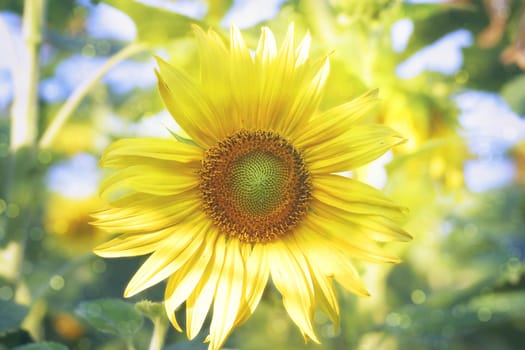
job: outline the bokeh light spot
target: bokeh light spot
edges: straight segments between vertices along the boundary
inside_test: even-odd
[[[38,153],[38,160],[41,164],[45,165],[50,163],[52,160],[52,153],[46,150],[43,150]]]
[[[96,54],[96,50],[94,45],[92,44],[88,44],[84,45],[81,51],[82,55],[86,57],[94,57]]]
[[[385,322],[388,326],[393,327],[398,327],[401,323],[401,317],[399,314],[392,312],[394,313],[389,313],[386,317]]]
[[[2,286],[4,287],[0,287],[0,299],[5,301],[10,300],[13,298],[13,291],[11,287],[7,286]]]
[[[6,215],[10,218],[12,219],[18,217],[18,216],[20,213],[20,208],[17,204],[11,203],[10,202],[7,206]]]
[[[485,307],[482,307],[478,309],[477,314],[478,319],[482,322],[488,322],[492,317],[492,312],[489,308]]]
[[[423,304],[426,300],[426,295],[422,290],[418,289],[415,289],[411,294],[411,299],[414,304]]]
[[[7,204],[6,201],[0,198],[0,215],[5,212],[7,208]]]
[[[105,271],[106,271],[107,266],[105,262],[104,261],[100,259],[95,259],[91,265],[92,271],[99,274],[104,272]]]
[[[59,275],[56,275],[52,276],[49,282],[50,287],[54,290],[57,291],[61,290],[64,286],[65,285],[65,281],[63,277]]]

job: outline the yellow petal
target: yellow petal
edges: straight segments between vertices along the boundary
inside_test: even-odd
[[[362,260],[378,263],[397,263],[400,261],[398,258],[385,254],[384,250],[377,246],[376,242],[360,234],[356,234],[346,226],[337,224],[332,221],[312,213],[303,220],[303,229],[321,241],[332,241],[338,244],[337,248],[350,257]]]
[[[250,53],[238,28],[233,24],[230,28],[230,53],[234,56],[238,56],[244,59],[250,59]]]
[[[164,102],[168,110],[183,130],[200,146],[206,148],[216,143],[218,139],[218,134],[217,130],[221,121],[213,107],[209,102],[208,98],[188,76],[161,59],[157,57],[157,62],[159,66],[160,72],[156,72],[158,80],[159,89]]]
[[[303,38],[299,45],[297,46],[296,51],[296,61],[295,66],[296,68],[304,64],[308,61],[311,42],[311,37],[309,33],[307,33]]]
[[[137,138],[133,139],[122,139],[115,142],[108,147],[104,152],[100,161],[101,166],[113,168],[124,168],[133,163],[137,163],[146,162],[150,160],[172,161],[178,163],[200,162],[203,156],[203,150],[197,147],[185,144],[172,139],[150,138]]]
[[[211,88],[221,88],[228,79],[228,56],[227,58],[228,51],[221,38],[214,31],[210,30],[206,32],[194,24],[193,29],[196,37],[199,50],[199,54],[201,61],[201,78],[204,86],[207,86]],[[221,93],[222,91],[217,90],[212,93]]]
[[[288,28],[284,41],[279,51],[277,59],[281,61],[281,65],[287,69],[292,70],[295,66],[295,40],[294,27],[294,23],[291,23]]]
[[[211,305],[217,286],[217,282],[219,278],[225,258],[225,236],[221,234],[217,238],[214,248],[213,256],[211,261],[199,282],[192,293],[188,298],[186,304],[186,315],[187,335],[190,340],[195,338],[197,336],[201,329]]]
[[[219,119],[215,129],[217,133],[217,138],[222,139],[230,135],[234,131],[242,127],[233,121],[230,110],[231,101],[230,66],[228,54],[228,50],[220,36],[212,30],[204,31],[199,27],[195,25],[193,27],[197,40],[201,62],[201,87],[206,94]]]
[[[342,253],[340,241],[335,240],[331,240],[324,237],[314,230],[304,228],[304,232],[296,235],[298,244],[309,258],[313,267],[319,269],[323,275],[334,278],[339,283],[349,291],[362,296],[368,296],[369,294],[355,269],[346,256]],[[324,296],[329,296],[330,292],[326,288]]]
[[[325,83],[329,73],[329,60],[326,58],[321,68],[311,80],[311,81],[304,85],[303,90],[296,91],[296,95],[294,99],[294,103],[289,113],[286,118],[282,118],[283,122],[282,131],[286,136],[294,132],[300,132],[306,124],[306,123],[317,110],[318,109]]]
[[[236,326],[245,322],[255,310],[261,298],[267,284],[270,272],[268,259],[266,251],[262,244],[255,244],[246,261],[246,274],[245,303],[245,307],[241,309]]]
[[[102,197],[117,192],[134,190],[139,192],[162,196],[168,196],[178,194],[189,190],[196,187],[200,181],[198,175],[193,169],[189,169],[182,167],[178,167],[176,172],[169,162],[160,166],[154,166],[141,164],[128,166],[127,168],[120,170],[103,181],[100,187],[100,194]]]
[[[296,100],[297,82],[301,77],[295,70],[295,46],[294,23],[289,25],[286,36],[273,65],[273,70],[268,72],[266,77],[268,82],[267,92],[270,96],[274,94],[273,98],[269,100],[272,104],[268,106],[275,111],[267,116],[271,118],[270,126],[274,127],[276,131],[281,133],[286,136],[285,125],[292,117],[288,113],[291,107]],[[291,91],[288,89],[294,89]]]
[[[332,283],[330,278],[333,277],[333,273],[326,273],[326,269],[321,266],[325,263],[326,259],[330,259],[330,256],[323,256],[324,260],[319,259],[320,255],[319,253],[323,247],[320,248],[319,245],[323,244],[323,241],[317,241],[315,245],[311,246],[311,240],[303,240],[301,235],[308,234],[308,232],[300,231],[295,234],[297,245],[305,257],[307,257],[309,269],[311,275],[314,288],[314,293],[316,297],[316,303],[318,303],[321,309],[330,319],[333,323],[336,330],[339,326],[340,317],[339,314],[339,306]]]
[[[224,122],[230,124],[238,130],[238,128],[252,129],[256,127],[257,118],[256,113],[258,106],[257,102],[259,89],[260,89],[259,82],[260,77],[255,68],[255,64],[248,49],[245,44],[241,34],[236,26],[232,26],[230,32],[230,39],[229,80],[224,82],[223,89],[227,89],[230,93],[230,97],[228,113],[224,118]]]
[[[308,123],[303,132],[291,134],[295,146],[301,149],[318,145],[329,141],[341,135],[349,130],[369,112],[371,107],[375,106],[378,100],[377,95],[377,90],[372,90],[348,102],[316,115]]]
[[[379,125],[359,125],[352,128],[345,133],[337,137],[316,146],[305,149],[305,159],[308,164],[311,172],[315,174],[340,172],[353,169],[368,163],[376,159],[395,146],[405,141],[403,137],[395,131],[385,126]]]
[[[374,240],[384,242],[395,240],[402,241],[408,241],[412,239],[412,237],[392,220],[386,217],[377,215],[367,215],[352,213],[321,202],[314,199],[314,202],[312,208],[318,215],[338,223],[347,227],[353,231],[355,230],[362,234],[367,235]]]
[[[244,293],[244,282],[245,271],[244,262],[240,252],[240,242],[236,239],[230,239],[226,244],[226,251],[225,258],[220,278],[219,278],[215,295],[213,309],[213,315],[210,327],[210,341],[209,350],[215,350],[220,349],[236,323]]]
[[[116,207],[101,211],[92,215],[96,220],[92,224],[110,233],[117,233],[124,232],[133,233],[150,232],[160,230],[177,224],[182,221],[190,215],[199,211],[201,205],[201,200],[199,194],[196,190],[191,190],[175,196],[164,197],[141,194],[137,197],[132,195],[136,202],[131,206],[123,208],[121,207]]]
[[[144,234],[124,234],[117,237],[96,247],[93,252],[100,256],[108,258],[123,257],[136,256],[148,254],[154,251],[163,244],[166,238],[175,233],[175,229],[170,227],[166,229],[155,232]]]
[[[333,285],[333,284],[330,278],[323,274],[314,266],[312,266],[311,269],[313,276],[312,280],[314,284],[314,290],[316,297],[316,301],[319,305],[320,308],[325,314],[330,319],[334,326],[334,330],[337,330],[339,328],[340,320],[340,313],[339,306]]]
[[[175,315],[175,311],[194,291],[197,285],[202,278],[205,271],[208,267],[215,248],[215,242],[218,234],[217,230],[208,227],[204,235],[195,238],[201,241],[201,249],[192,253],[192,256],[187,261],[179,270],[175,271],[169,279],[165,291],[165,307],[169,319],[172,324],[177,325]]]
[[[207,219],[198,220],[196,225],[186,225],[180,228],[179,232],[170,236],[144,263],[135,274],[126,287],[124,294],[125,297],[130,297],[160,282],[168,277],[185,265],[187,261],[193,257],[203,244],[205,234],[210,224]]]
[[[261,30],[261,34],[256,51],[256,58],[260,60],[264,64],[268,64],[274,60],[277,54],[277,48],[275,39],[273,34],[269,28],[263,27]]]
[[[291,318],[305,336],[311,339],[315,342],[319,342],[312,325],[312,321],[315,299],[312,281],[308,268],[305,269],[304,263],[299,263],[298,258],[302,262],[304,258],[296,247],[288,248],[289,240],[285,242],[282,240],[269,243],[264,246],[267,251],[269,261],[271,261],[270,268],[272,279],[277,290],[282,294],[284,306]]]
[[[406,212],[406,208],[398,206],[394,203],[380,191],[370,186],[358,181],[343,176],[333,175],[322,175],[315,176],[313,184],[313,197],[324,203],[351,213],[370,215],[378,215],[393,219],[402,218]]]

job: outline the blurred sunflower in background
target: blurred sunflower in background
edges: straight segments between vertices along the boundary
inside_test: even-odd
[[[464,187],[464,178],[463,169],[465,160],[469,158],[469,154],[466,144],[459,134],[458,129],[457,113],[449,102],[443,101],[439,104],[428,98],[428,92],[422,92],[425,88],[416,82],[415,86],[419,88],[419,93],[415,89],[410,90],[398,85],[388,91],[388,97],[382,105],[377,117],[379,122],[392,127],[408,137],[409,141],[394,150],[396,160],[388,165],[391,171],[403,165],[403,173],[410,173],[410,178],[401,173],[402,178],[419,179],[427,178],[443,185],[445,190],[458,191]],[[417,198],[421,198],[418,194]]]
[[[101,230],[89,224],[91,217],[91,213],[99,208],[103,203],[99,197],[95,195],[84,197],[70,197],[54,192],[49,196],[44,217],[44,229],[54,238],[53,243],[60,247],[60,251],[64,252],[68,255],[72,256],[91,251],[95,246],[101,243],[104,237]]]
[[[192,340],[199,332],[211,307],[210,349],[219,349],[233,329],[242,323],[254,312],[270,277],[283,298],[284,307],[307,340],[319,341],[311,323],[317,306],[338,326],[340,312],[332,280],[358,295],[369,295],[353,265],[353,261],[398,262],[397,258],[386,255],[378,242],[411,239],[398,225],[405,211],[374,188],[339,174],[367,164],[405,140],[400,134],[386,126],[361,123],[376,99],[375,91],[331,109],[318,111],[329,70],[328,57],[313,62],[309,57],[310,35],[297,42],[292,24],[279,50],[271,30],[263,28],[256,50],[250,51],[236,27],[231,28],[229,48],[216,32],[194,27],[201,58],[201,77],[198,82],[159,58],[157,74],[160,92],[168,110],[191,139],[176,136],[172,139],[149,138],[123,139],[112,144],[102,156],[101,166],[116,170],[101,184],[101,193],[108,201],[110,207],[95,214],[97,227],[120,235],[94,250],[102,257],[121,257],[151,254],[129,283],[124,294],[128,298],[166,279],[165,306],[168,317],[175,328],[181,330],[174,312],[185,301],[187,335]]]

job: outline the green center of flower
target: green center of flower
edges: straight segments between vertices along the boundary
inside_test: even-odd
[[[232,163],[231,169],[227,179],[233,200],[242,208],[247,212],[254,215],[262,215],[267,214],[273,210],[279,203],[282,194],[286,187],[286,182],[288,175],[287,167],[283,160],[267,152],[259,150],[255,150],[241,157]]]
[[[242,130],[220,142],[206,151],[200,174],[201,178],[200,189],[202,194],[204,210],[223,233],[247,243],[269,242],[288,234],[300,221],[306,213],[311,196],[311,178],[301,155],[288,141],[277,134],[269,131],[248,131]]]

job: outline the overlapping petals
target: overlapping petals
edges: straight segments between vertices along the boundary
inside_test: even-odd
[[[260,129],[273,130],[284,136],[299,132],[305,127],[306,123],[317,110],[322,96],[322,92],[329,72],[329,59],[315,62],[309,60],[310,37],[308,33],[296,47],[293,25],[289,29],[281,49],[277,49],[272,32],[267,28],[263,28],[257,49],[253,55],[246,45],[238,29],[232,27],[230,35],[230,47],[226,46],[214,31],[205,32],[200,27],[194,27],[201,58],[201,81],[195,81],[161,59],[157,59],[159,64],[159,88],[165,104],[178,123],[196,143],[203,147],[209,146],[241,129]]]
[[[379,242],[410,240],[410,235],[398,225],[407,210],[395,204],[378,190],[355,180],[335,174],[363,166],[405,140],[400,134],[386,126],[361,124],[377,100],[377,91],[372,91],[342,105],[323,111],[319,107],[330,68],[328,58],[311,62],[309,55],[311,37],[307,34],[297,43],[292,24],[280,49],[270,29],[263,27],[256,51],[250,51],[238,29],[232,27],[228,44],[215,32],[193,27],[201,59],[201,77],[197,80],[159,58],[157,75],[160,93],[169,112],[192,141],[185,143],[172,139],[145,138],[120,140],[112,144],[102,156],[101,165],[112,170],[99,189],[109,203],[108,207],[94,214],[95,224],[111,233],[120,234],[94,251],[104,257],[149,255],[127,286],[124,296],[132,296],[162,281],[166,281],[164,308],[173,327],[182,332],[174,311],[186,302],[186,330],[188,338],[194,339],[210,316],[209,349],[220,350],[234,328],[246,321],[255,310],[270,278],[281,295],[284,307],[307,341],[320,342],[313,325],[313,314],[318,307],[338,326],[340,319],[340,311],[334,288],[334,280],[350,292],[363,296],[369,295],[353,264],[357,260],[395,263],[400,259],[385,254]],[[306,214],[292,230],[270,242],[248,243],[221,232],[203,209],[200,172],[207,150],[241,130],[273,132],[289,142],[300,154],[311,178],[311,193]]]

